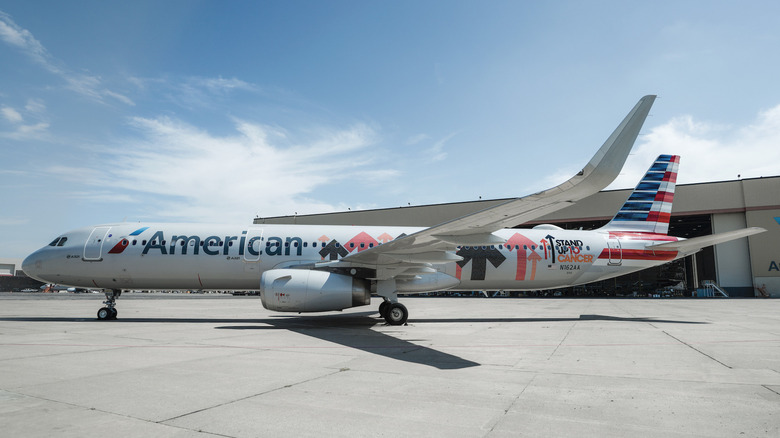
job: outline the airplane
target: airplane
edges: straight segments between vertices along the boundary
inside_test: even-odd
[[[568,206],[607,187],[620,172],[656,97],[651,95],[641,98],[583,169],[569,180],[551,189],[525,196],[428,228],[368,226],[250,225],[239,226],[174,223],[117,223],[85,227],[64,233],[23,260],[22,270],[29,276],[46,282],[105,290],[106,300],[96,316],[101,320],[117,319],[116,300],[126,289],[211,289],[260,291],[262,305],[268,310],[284,312],[319,312],[340,310],[370,304],[372,293],[383,298],[378,311],[389,325],[405,325],[410,314],[397,296],[446,290],[457,291],[490,290],[539,290],[579,285],[616,277],[684,257],[708,246],[766,231],[755,227],[688,239],[667,235],[680,156],[659,155],[610,223],[596,230],[566,230],[548,223],[528,229],[508,229]]]

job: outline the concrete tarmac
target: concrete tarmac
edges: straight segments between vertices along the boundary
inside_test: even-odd
[[[469,437],[566,436],[589,437],[780,437],[780,300],[742,299],[596,299],[402,298],[411,313],[408,326],[386,326],[376,313],[378,303],[342,312],[300,316],[267,312],[256,297],[125,294],[118,300],[119,320],[95,320],[103,295],[43,294],[0,294],[0,435],[10,437],[252,437],[307,436]]]

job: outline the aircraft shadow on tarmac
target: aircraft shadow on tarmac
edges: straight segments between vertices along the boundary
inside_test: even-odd
[[[480,366],[478,363],[405,340],[399,339],[387,333],[370,329],[375,326],[385,323],[377,317],[377,312],[363,312],[346,315],[333,315],[282,317],[259,320],[253,322],[261,322],[267,326],[257,325],[223,326],[214,328],[229,330],[252,330],[283,329],[340,345],[397,360],[425,365],[440,369],[459,369]]]
[[[89,318],[39,317],[2,317],[0,321],[55,322],[85,322],[94,321],[101,324],[124,323],[201,323],[224,324],[252,324],[250,325],[228,325],[214,327],[221,330],[287,330],[340,345],[397,360],[425,365],[441,369],[459,369],[479,366],[479,363],[394,337],[389,333],[371,330],[372,327],[383,324],[375,312],[363,312],[344,315],[328,315],[282,316],[259,319],[203,318],[122,318],[112,322],[100,321]],[[580,315],[579,317],[559,318],[471,318],[415,319],[409,322],[413,324],[448,323],[510,323],[543,322],[606,321],[625,322],[685,324],[707,324],[707,322],[666,320],[643,317],[619,317],[603,315]],[[397,328],[385,326],[389,329]]]

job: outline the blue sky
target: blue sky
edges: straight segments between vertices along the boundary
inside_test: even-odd
[[[252,217],[311,213],[519,196],[558,184],[579,170],[643,94],[660,94],[632,155],[613,188],[631,187],[658,153],[682,154],[680,183],[780,175],[780,6],[777,2],[685,1],[631,2],[291,1],[287,2],[147,1],[120,2],[0,1],[0,186],[3,198],[0,214],[0,257],[23,257],[70,228],[116,221],[178,221],[251,223]]]

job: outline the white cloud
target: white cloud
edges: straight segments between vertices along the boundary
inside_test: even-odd
[[[744,126],[727,126],[699,121],[688,115],[676,117],[667,122],[652,128],[646,134],[640,135],[620,174],[606,190],[634,188],[654,160],[661,154],[680,155],[681,159],[677,182],[683,184],[729,180],[759,177],[780,175],[780,125],[780,105],[766,111],[760,112],[754,121]],[[575,175],[580,169],[572,166],[553,170],[548,177],[541,179],[527,188],[529,193],[558,185]]]
[[[0,132],[0,138],[6,138],[18,140],[41,139],[47,132],[50,124],[42,120],[45,110],[45,106],[42,101],[34,99],[30,99],[22,112],[8,106],[3,106],[0,110],[0,115],[13,125],[13,131]],[[29,122],[24,124],[26,118],[31,118],[41,120],[37,124]]]
[[[129,105],[134,105],[133,101],[127,97],[107,89],[102,84],[100,77],[73,72],[62,66],[28,30],[22,28],[15,23],[8,14],[0,12],[0,40],[20,50],[51,73],[60,77],[66,82],[69,89],[102,103],[107,96]]]
[[[219,137],[177,120],[162,117],[157,119],[134,118],[131,123],[143,135],[122,142],[111,148],[103,161],[90,168],[51,167],[46,172],[85,181],[101,189],[99,195],[103,201],[118,196],[132,196],[134,202],[141,202],[150,209],[148,215],[194,221],[248,221],[256,214],[267,216],[295,213],[300,214],[335,210],[332,205],[308,199],[306,195],[322,185],[357,180],[356,176],[374,161],[366,147],[374,142],[375,132],[367,126],[359,124],[346,129],[321,129],[299,142],[286,131],[245,121],[236,121],[236,135]]]
[[[737,179],[738,175],[743,178],[780,175],[780,105],[759,114],[754,122],[742,127],[723,126],[695,120],[692,116],[677,117],[664,124],[655,127],[646,135],[641,137],[621,174],[608,188],[625,188],[634,187],[654,159],[661,154],[681,155],[678,183],[693,183]]]
[[[10,107],[5,106],[0,109],[0,111],[5,119],[14,124],[22,123],[23,119],[22,115],[14,109]]]

